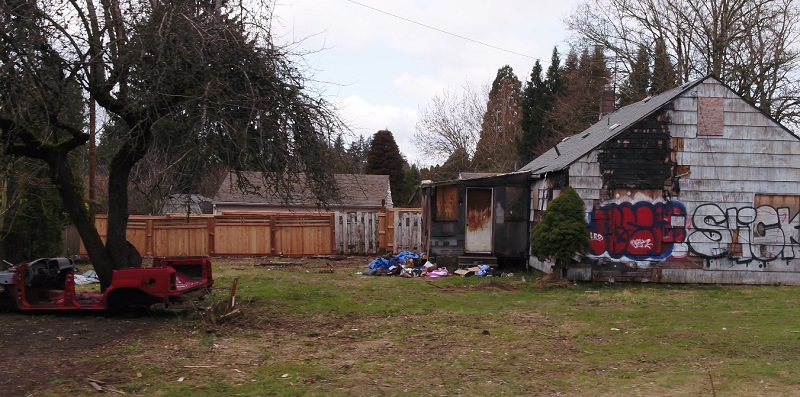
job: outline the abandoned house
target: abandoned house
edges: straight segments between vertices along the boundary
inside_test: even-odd
[[[237,174],[232,172],[226,176],[213,200],[214,214],[229,212],[308,212],[315,213],[333,211],[381,211],[393,206],[389,179],[389,175],[341,174],[334,174],[335,180],[339,188],[340,198],[329,203],[327,208],[320,207],[304,181],[304,175],[300,174],[297,181],[293,181],[294,191],[292,197],[288,200],[277,195],[265,185],[260,173],[254,172],[242,172],[240,176],[246,179],[246,183],[242,184]],[[248,186],[243,193],[237,186]]]
[[[583,280],[611,277],[668,282],[768,284],[800,284],[800,138],[738,95],[729,87],[713,76],[708,76],[614,111],[585,131],[567,138],[520,170],[530,172],[533,223],[540,219],[549,202],[568,186],[573,187],[584,201],[590,232],[590,250],[584,261],[594,264],[572,266],[566,276]],[[532,256],[528,265],[546,272],[551,269],[549,264]]]
[[[528,258],[529,244],[528,229],[529,225],[528,206],[530,201],[529,172],[503,174],[462,174],[458,180],[442,182],[423,182],[421,186],[422,218],[422,248],[441,265],[452,267],[459,265],[471,265],[477,262],[492,264],[524,264]]]

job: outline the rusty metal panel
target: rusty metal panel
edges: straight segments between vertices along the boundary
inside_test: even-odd
[[[475,253],[488,253],[492,252],[492,243],[493,221],[492,213],[493,201],[493,189],[489,188],[467,188],[466,195],[466,207],[467,211],[466,220],[465,247],[466,252]]]

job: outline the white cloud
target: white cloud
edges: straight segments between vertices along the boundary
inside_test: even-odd
[[[414,131],[417,109],[426,107],[433,96],[445,89],[458,90],[467,80],[479,87],[491,83],[499,67],[510,64],[521,81],[525,81],[537,57],[547,68],[553,46],[560,45],[562,54],[567,51],[564,42],[567,36],[562,21],[580,0],[565,0],[553,2],[514,0],[424,0],[397,2],[370,0],[354,0],[368,7],[346,0],[284,0],[274,11],[282,25],[275,25],[275,32],[281,42],[290,42],[305,38],[296,48],[309,53],[305,58],[327,99],[344,105],[343,118],[353,123],[351,127],[357,134],[370,135],[385,127],[393,132],[401,150],[411,160],[416,158],[410,138]],[[491,48],[476,41],[500,48]],[[418,25],[423,24],[439,30]]]
[[[416,150],[411,142],[417,119],[417,109],[387,105],[378,105],[369,103],[358,96],[352,96],[343,100],[340,105],[343,118],[350,126],[355,137],[362,135],[369,138],[379,130],[387,130],[391,131],[400,150],[407,158],[409,162],[413,163],[417,161]]]

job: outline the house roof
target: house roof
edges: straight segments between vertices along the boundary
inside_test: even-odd
[[[271,189],[266,188],[260,172],[240,172],[241,176],[246,179],[246,185],[253,185],[244,193],[238,188],[239,182],[237,173],[231,171],[225,178],[213,200],[215,204],[234,204],[276,206],[310,207],[318,205],[305,180],[305,174],[298,174],[297,179],[293,185],[293,189],[296,193],[288,200],[275,194]],[[389,177],[388,175],[342,174],[335,174],[334,177],[341,196],[339,200],[329,203],[333,207],[392,207]]]
[[[580,158],[603,143],[612,138],[653,113],[685,92],[707,79],[715,77],[707,76],[651,97],[646,98],[640,101],[616,110],[603,117],[596,123],[584,131],[566,138],[559,143],[553,148],[538,157],[520,169],[520,171],[529,171],[534,175],[563,170]]]

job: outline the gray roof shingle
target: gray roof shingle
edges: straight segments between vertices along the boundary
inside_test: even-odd
[[[301,206],[306,207],[318,205],[313,195],[307,188],[304,174],[299,174],[298,179],[293,185],[296,192],[287,202],[284,198],[276,195],[271,190],[265,188],[260,172],[241,172],[241,175],[256,189],[250,189],[246,192],[242,192],[238,187],[238,178],[236,172],[232,172],[227,175],[213,199],[214,203],[257,204],[272,206]],[[392,206],[391,200],[389,175],[341,174],[335,174],[334,177],[340,191],[341,199],[329,204],[333,206],[362,207],[371,207]]]
[[[580,158],[602,144],[662,107],[683,93],[711,76],[705,77],[685,84],[681,86],[621,108],[606,115],[588,129],[564,139],[553,148],[538,157],[520,169],[520,171],[529,171],[533,174],[541,174],[563,170]]]

